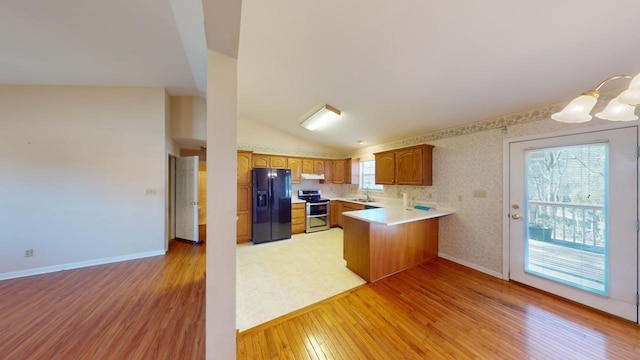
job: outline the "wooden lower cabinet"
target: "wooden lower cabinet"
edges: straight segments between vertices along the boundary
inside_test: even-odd
[[[331,200],[330,203],[330,226],[331,228],[339,226],[339,218],[341,217],[342,211],[342,201],[336,200]]]
[[[252,196],[251,184],[237,184],[237,243],[248,242],[252,240],[252,208],[251,204]]]
[[[339,207],[337,223],[337,226],[342,227],[343,227],[343,218],[342,213],[350,211],[363,210],[365,209],[365,205],[342,201]]]
[[[344,238],[343,253],[348,268],[367,281],[371,282],[437,257],[438,251],[438,218],[422,220],[389,226],[384,224],[372,223],[350,217],[344,215],[343,220]]]
[[[292,234],[304,233],[306,229],[306,203],[292,203],[291,209],[292,213],[291,218],[292,230]]]

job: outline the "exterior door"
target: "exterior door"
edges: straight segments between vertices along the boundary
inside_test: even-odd
[[[189,157],[181,157],[176,159],[176,238],[193,241],[195,242],[199,241],[198,236],[198,163],[199,159],[197,155]]]
[[[638,128],[634,126],[617,129],[509,143],[509,278],[514,280],[632,321],[638,322],[638,309],[636,298],[638,287],[638,257],[637,234],[638,204]]]

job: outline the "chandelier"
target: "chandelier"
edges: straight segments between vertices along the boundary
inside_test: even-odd
[[[567,123],[580,123],[589,121],[593,118],[590,114],[596,103],[599,96],[599,89],[604,85],[610,81],[623,78],[631,80],[628,88],[610,101],[603,111],[595,114],[596,117],[607,120],[614,121],[630,121],[637,120],[638,116],[635,113],[635,108],[640,105],[640,73],[634,77],[627,75],[617,75],[604,80],[594,89],[586,92],[573,100],[561,111],[552,115],[551,118],[557,121]]]

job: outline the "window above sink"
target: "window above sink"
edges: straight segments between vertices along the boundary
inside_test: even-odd
[[[360,161],[360,182],[359,189],[363,190],[367,189],[375,191],[383,191],[383,185],[375,184],[375,160],[370,160],[368,161]]]

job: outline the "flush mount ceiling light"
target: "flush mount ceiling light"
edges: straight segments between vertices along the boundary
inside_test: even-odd
[[[550,117],[558,122],[573,123],[580,123],[590,121],[592,117],[590,113],[596,103],[599,96],[599,90],[602,86],[610,81],[622,78],[628,79],[632,79],[627,90],[624,91],[615,98],[611,100],[602,112],[595,114],[598,118],[613,121],[631,121],[639,119],[635,114],[635,109],[640,103],[640,73],[634,77],[627,75],[617,75],[604,80],[593,90],[587,91],[572,101],[560,112],[554,114]]]
[[[322,108],[300,124],[303,127],[311,131],[313,131],[325,125],[330,122],[339,118],[341,114],[341,111],[329,105],[324,105]]]

